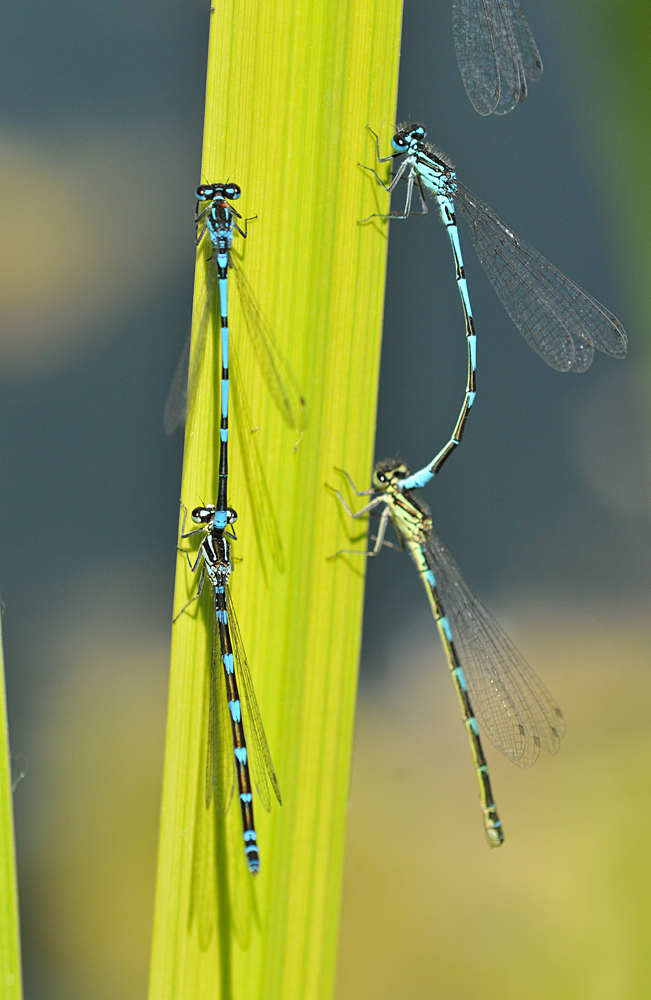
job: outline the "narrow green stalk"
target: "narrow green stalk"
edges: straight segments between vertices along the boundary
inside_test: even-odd
[[[4,1000],[20,1000],[22,993],[20,942],[14,845],[12,785],[7,725],[3,646],[0,622],[0,997]]]
[[[254,796],[262,869],[255,880],[245,871],[237,802],[223,822],[204,806],[204,794],[210,630],[209,600],[197,602],[174,626],[150,998],[304,1000],[330,997],[334,986],[344,840],[365,570],[362,560],[327,558],[351,541],[350,528],[324,484],[336,479],[333,466],[345,467],[359,484],[367,483],[372,465],[387,246],[386,225],[357,226],[357,220],[386,207],[387,201],[357,163],[374,163],[375,149],[366,124],[385,134],[394,125],[401,18],[400,0],[332,0],[305,4],[229,0],[213,9],[207,89],[203,176],[208,182],[234,180],[244,192],[236,207],[246,217],[256,216],[245,242],[237,236],[234,245],[247,278],[307,400],[308,422],[302,438],[283,425],[246,345],[245,326],[236,294],[228,295],[231,335],[254,426],[232,420],[229,501],[239,513],[232,593],[284,801],[267,816]],[[216,498],[218,372],[211,342],[187,433],[182,499],[189,508]],[[260,453],[267,489],[253,505],[247,489],[251,445]],[[178,561],[175,611],[197,591],[183,556]],[[277,528],[280,552],[260,532],[261,501]],[[204,252],[196,269],[195,324],[205,301]],[[188,242],[191,238],[192,192],[188,192]],[[364,527],[354,526],[352,538],[362,539]]]

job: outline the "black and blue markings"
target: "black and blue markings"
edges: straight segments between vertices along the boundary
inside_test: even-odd
[[[217,508],[222,511],[227,508],[228,440],[229,392],[230,388],[229,359],[228,282],[228,271],[231,266],[231,252],[234,230],[246,238],[246,225],[243,231],[235,220],[243,218],[228,202],[240,198],[241,190],[237,183],[201,185],[196,189],[197,209],[195,220],[197,228],[196,245],[200,244],[207,230],[213,247],[213,256],[217,272],[220,306],[221,340],[221,376],[220,395],[221,407],[220,430],[220,459]],[[199,203],[207,200],[211,203],[202,213],[198,211]]]
[[[386,162],[405,155],[391,183],[386,186],[373,168],[366,167],[387,191],[392,192],[404,176],[408,186],[404,210],[384,216],[377,213],[361,221],[366,222],[373,218],[405,219],[410,215],[428,214],[423,189],[430,191],[435,197],[453,249],[457,279],[466,318],[466,334],[469,339],[469,352],[475,351],[470,342],[472,321],[455,216],[455,205],[463,218],[482,266],[509,315],[527,342],[549,366],[560,371],[584,372],[592,363],[595,348],[613,357],[623,358],[627,351],[627,337],[622,325],[613,314],[558,270],[531,246],[513,233],[488,206],[475,196],[459,181],[451,163],[427,143],[425,126],[411,123],[398,129],[392,139],[393,154],[380,157],[379,140],[375,133],[378,162]],[[418,192],[422,209],[416,213],[410,210],[415,186]]]
[[[222,405],[222,439],[228,435],[229,373],[228,278],[228,271],[232,266],[231,251],[234,231],[246,238],[246,220],[244,230],[237,223],[243,217],[227,202],[239,199],[242,190],[236,183],[201,185],[196,189],[197,207],[195,214],[195,243],[198,247],[207,231],[213,247],[213,269],[210,273],[211,286],[200,330],[200,341],[194,351],[194,366],[190,372],[190,338],[186,343],[165,405],[164,428],[166,433],[170,434],[185,422],[187,408],[196,388],[197,376],[203,350],[203,340],[211,311],[215,277],[218,285],[220,306],[222,373],[221,397]],[[210,204],[199,213],[199,203],[207,200]]]
[[[241,191],[237,184],[202,184],[197,190],[196,243],[198,247],[207,231],[213,247],[212,256],[219,290],[221,342],[220,417],[220,447],[217,503],[194,508],[191,515],[198,528],[185,532],[185,507],[181,537],[185,539],[198,533],[204,534],[196,559],[189,566],[194,573],[201,564],[197,593],[175,619],[195,600],[200,597],[206,575],[212,584],[214,605],[206,779],[206,806],[214,800],[218,810],[225,815],[231,803],[236,778],[242,818],[245,856],[249,870],[254,875],[261,869],[253,811],[252,778],[267,812],[271,807],[270,784],[279,803],[281,796],[229,590],[229,580],[232,569],[230,540],[235,540],[233,527],[238,515],[228,504],[229,395],[230,386],[228,297],[228,270],[232,267],[231,250],[234,231],[246,238],[246,229],[241,229],[237,221],[242,216],[228,203],[240,197]],[[228,762],[226,748],[230,741],[234,755]],[[210,202],[202,212],[197,209],[202,201]],[[230,727],[231,741],[225,738]],[[194,353],[200,361],[201,350]]]
[[[228,436],[228,413],[230,394],[229,322],[228,313],[228,280],[231,269],[235,273],[244,322],[262,377],[286,425],[302,434],[307,422],[306,403],[293,373],[276,343],[251,288],[242,271],[233,259],[232,246],[235,233],[247,238],[247,223],[256,217],[244,219],[230,203],[241,197],[241,188],[235,183],[201,184],[196,190],[197,206],[195,217],[195,243],[198,248],[207,233],[212,250],[207,277],[207,294],[202,316],[196,330],[196,337],[190,366],[190,336],[186,342],[174,376],[164,411],[164,430],[168,435],[184,424],[195,393],[203,357],[206,333],[210,324],[216,284],[219,295],[220,331],[222,366],[221,395],[222,424],[221,431],[222,440]],[[207,201],[208,205],[200,212],[199,205]]]
[[[192,510],[192,520],[202,526],[185,533],[185,512],[181,537],[186,538],[201,532],[204,536],[194,563],[189,563],[194,573],[201,564],[197,593],[189,604],[200,597],[206,575],[212,585],[214,600],[213,636],[210,682],[208,743],[206,772],[206,807],[214,798],[216,807],[223,816],[228,810],[232,799],[236,775],[242,818],[245,856],[249,871],[255,875],[261,869],[253,811],[252,776],[266,812],[271,808],[270,783],[276,797],[281,803],[281,796],[228,587],[231,570],[230,540],[236,536],[228,529],[238,520],[234,508],[219,510],[212,504]],[[225,758],[227,742],[232,742],[233,756],[230,763]],[[230,727],[231,741],[227,740],[225,732]]]

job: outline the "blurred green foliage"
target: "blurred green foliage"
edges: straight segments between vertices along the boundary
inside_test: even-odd
[[[611,221],[622,242],[633,243],[633,266],[622,269],[625,285],[637,304],[641,321],[651,303],[651,246],[648,235],[651,224],[651,186],[648,181],[651,158],[651,7],[645,0],[578,0],[573,5],[561,5],[559,13],[571,32],[569,45],[582,68],[580,80],[584,104],[591,120],[587,130],[600,162],[600,173],[604,194],[615,208]],[[641,322],[642,343],[648,344],[648,323]],[[604,134],[610,141],[606,144],[603,140]]]

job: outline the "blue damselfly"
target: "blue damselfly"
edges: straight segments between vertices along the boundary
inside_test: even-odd
[[[187,607],[200,597],[207,575],[213,588],[212,645],[206,773],[206,807],[214,800],[220,814],[225,815],[231,804],[236,776],[242,817],[245,856],[249,871],[256,875],[261,868],[253,813],[252,778],[266,812],[271,808],[270,784],[279,803],[281,796],[260,713],[229,589],[229,581],[232,568],[230,540],[236,539],[232,527],[237,519],[237,512],[229,506],[220,511],[214,504],[194,508],[191,514],[192,520],[201,526],[185,533],[186,513],[184,509],[181,539],[200,533],[204,534],[194,564],[185,554],[193,573],[201,565],[197,593],[175,618],[175,622]]]
[[[211,247],[206,280],[207,291],[205,304],[198,327],[190,365],[190,336],[187,340],[175,373],[164,411],[164,429],[168,435],[185,422],[187,411],[193,399],[203,358],[205,339],[213,309],[216,283],[219,293],[222,365],[226,362],[227,378],[229,357],[228,286],[229,270],[235,275],[243,317],[259,368],[268,390],[287,426],[302,432],[307,422],[305,401],[286,360],[278,347],[248,282],[231,251],[235,232],[246,238],[248,223],[257,217],[245,219],[243,230],[237,221],[243,218],[228,202],[239,199],[242,190],[236,183],[201,184],[197,189],[196,236],[195,243],[199,248],[207,232]],[[221,399],[228,412],[228,391]],[[207,201],[208,205],[200,213],[199,205]],[[235,352],[230,346],[231,359],[235,362]]]
[[[373,168],[366,167],[387,191],[392,192],[403,175],[408,183],[404,212],[376,213],[360,221],[364,223],[373,218],[405,219],[410,215],[422,215],[428,213],[423,190],[428,189],[436,198],[443,223],[447,229],[453,249],[458,284],[466,317],[466,331],[468,335],[469,301],[460,248],[455,212],[456,206],[465,222],[482,266],[512,320],[530,345],[549,366],[560,371],[584,372],[592,362],[595,348],[615,358],[625,357],[627,349],[627,337],[621,324],[613,314],[559,271],[531,246],[512,232],[489,207],[469,191],[458,179],[450,162],[425,141],[426,131],[422,125],[411,123],[398,129],[392,138],[393,154],[381,158],[378,138],[375,132],[378,162],[387,162],[399,156],[405,156],[389,185],[384,183]],[[414,187],[419,191],[421,212],[411,212]]]
[[[527,97],[527,80],[533,82],[539,80],[543,70],[541,57],[518,0],[452,0],[453,35],[457,59],[465,90],[475,109],[480,115],[506,114]]]

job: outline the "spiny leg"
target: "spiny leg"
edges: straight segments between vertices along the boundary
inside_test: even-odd
[[[357,550],[341,549],[328,558],[328,562],[343,554],[354,554],[369,557],[377,555],[382,547],[390,514],[389,508],[386,504],[386,499],[384,495],[377,496],[357,512],[353,512],[340,492],[327,484],[325,485],[337,498],[348,515],[353,519],[360,519],[381,503],[385,503],[385,507],[381,514],[379,527],[374,548],[370,550]],[[365,496],[375,492],[374,490],[358,491],[348,473],[343,470],[336,470],[343,473],[347,478],[354,492],[359,496]]]

